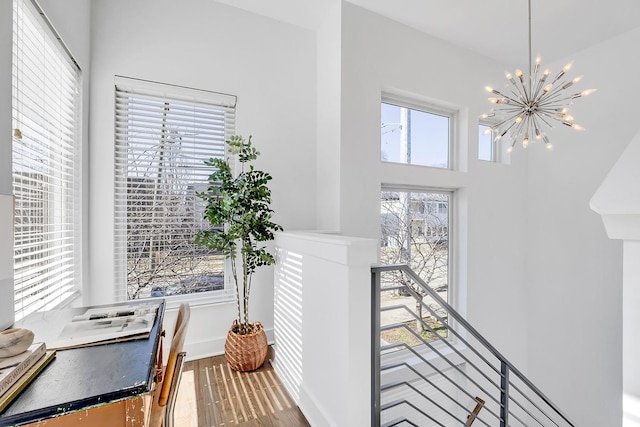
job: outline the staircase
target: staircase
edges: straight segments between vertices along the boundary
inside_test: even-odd
[[[575,425],[548,398],[505,358],[434,290],[406,265],[377,266],[371,269],[372,285],[372,369],[371,426],[485,426],[489,427],[524,426],[562,427]]]

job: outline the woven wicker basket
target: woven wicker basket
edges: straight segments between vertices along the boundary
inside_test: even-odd
[[[228,332],[225,344],[225,358],[228,364],[233,370],[243,372],[255,370],[262,366],[266,358],[268,350],[267,338],[262,325],[260,322],[253,323],[255,332],[245,335],[241,335],[234,332],[237,323],[236,320]]]

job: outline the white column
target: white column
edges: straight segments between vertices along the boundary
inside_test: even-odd
[[[591,208],[601,215],[609,238],[623,240],[623,299],[622,303],[623,347],[622,373],[623,377],[623,426],[628,427],[640,427],[640,339],[640,259],[640,193],[638,189],[640,185],[640,169],[637,165],[640,154],[640,132],[632,140],[600,186],[590,202]]]

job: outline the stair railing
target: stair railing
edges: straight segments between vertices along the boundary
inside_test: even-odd
[[[475,423],[489,427],[526,426],[561,427],[574,425],[564,413],[494,347],[435,291],[405,264],[372,267],[372,406],[372,426],[412,425],[417,426],[469,426]],[[392,275],[402,277],[400,281],[387,279]]]

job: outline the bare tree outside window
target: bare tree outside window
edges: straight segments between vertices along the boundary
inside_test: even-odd
[[[406,264],[419,275],[424,282],[447,300],[449,275],[449,229],[450,193],[424,192],[383,191],[381,195],[380,213],[381,217],[381,237],[380,260],[382,264]],[[405,285],[418,297],[415,303],[415,312],[417,316],[438,329],[438,322],[423,311],[423,302],[429,306],[430,300],[424,291],[400,272],[394,272],[384,276],[385,284],[389,286],[400,284]],[[423,335],[425,331],[420,322],[415,322],[415,331]]]
[[[209,186],[208,177],[211,172],[207,170],[203,160],[215,157],[224,158],[224,146],[226,111],[213,106],[155,97],[118,93],[121,121],[116,123],[116,132],[121,135],[117,145],[116,186],[116,207],[124,221],[122,245],[127,257],[120,262],[126,266],[126,290],[128,299],[164,296],[223,290],[225,286],[225,260],[221,253],[197,246],[194,242],[196,233],[211,226],[204,219],[204,201],[195,195]]]

